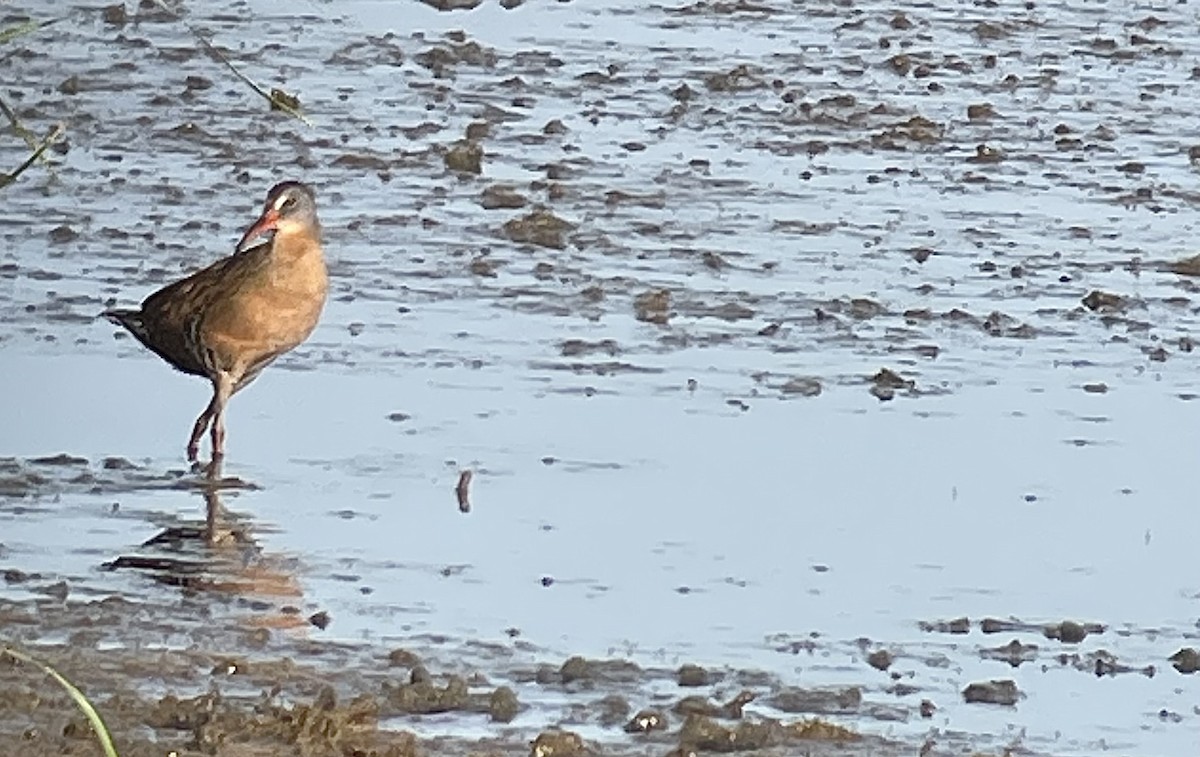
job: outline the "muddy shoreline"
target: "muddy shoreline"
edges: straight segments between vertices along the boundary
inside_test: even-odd
[[[318,641],[298,628],[282,637],[270,631],[276,622],[262,614],[247,615],[241,624],[221,627],[209,618],[187,636],[188,648],[150,642],[156,637],[180,639],[179,606],[155,607],[114,597],[85,601],[5,601],[0,611],[5,627],[28,639],[64,639],[67,644],[24,645],[91,695],[123,755],[352,754],[356,755],[471,754],[686,754],[694,752],[834,755],[909,754],[920,745],[925,754],[954,754],[971,740],[963,734],[931,734],[921,745],[864,735],[826,719],[820,713],[851,715],[862,705],[862,693],[854,687],[804,690],[780,685],[771,674],[759,671],[707,670],[691,663],[676,670],[644,669],[627,660],[570,658],[560,665],[530,664],[484,672],[452,661],[446,670],[410,650],[450,641],[424,638],[390,650]],[[41,672],[6,660],[1,747],[14,754],[92,754],[96,750],[87,722]],[[566,712],[557,723],[509,725],[527,707],[511,687],[491,684],[489,675],[501,675],[523,689],[537,687],[553,691]],[[452,718],[461,730],[489,736],[416,735],[409,727],[429,718]],[[760,696],[788,703],[794,714],[778,717],[743,714],[743,704]],[[537,659],[532,649],[494,642],[494,657]],[[722,705],[710,695],[744,686],[740,694]],[[121,638],[146,639],[137,650],[119,647]],[[586,739],[577,734],[581,726],[604,736]]]

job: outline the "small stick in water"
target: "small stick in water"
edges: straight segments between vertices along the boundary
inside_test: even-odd
[[[469,489],[473,474],[473,470],[467,469],[461,472],[456,488],[456,493],[459,510],[464,513],[469,513],[471,508],[469,497]]]

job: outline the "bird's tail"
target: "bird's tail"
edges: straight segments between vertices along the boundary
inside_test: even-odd
[[[185,373],[202,376],[207,375],[204,359],[189,351],[189,341],[187,335],[177,335],[173,330],[163,328],[162,320],[156,320],[152,315],[148,318],[144,311],[131,309],[112,309],[101,312],[101,316],[126,329],[144,346],[162,358],[173,367]]]
[[[109,309],[100,314],[112,322],[123,327],[133,334],[140,342],[147,343],[148,334],[140,310],[126,309]]]

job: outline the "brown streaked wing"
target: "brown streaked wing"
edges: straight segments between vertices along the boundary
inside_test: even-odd
[[[189,276],[150,295],[142,304],[142,315],[155,339],[154,350],[183,372],[211,376],[213,367],[201,339],[203,321],[208,311],[232,289],[236,289],[241,279],[262,263],[260,255],[242,255],[223,258]]]

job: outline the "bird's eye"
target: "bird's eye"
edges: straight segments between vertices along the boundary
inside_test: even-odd
[[[277,212],[285,213],[293,209],[296,203],[295,197],[289,195],[282,198],[276,205]]]

